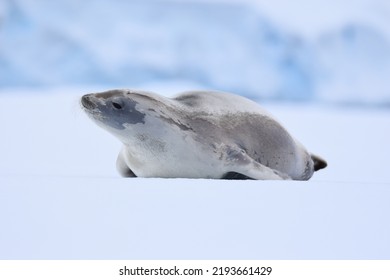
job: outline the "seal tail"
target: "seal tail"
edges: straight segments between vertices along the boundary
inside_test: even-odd
[[[311,157],[313,161],[314,165],[314,171],[319,171],[317,170],[323,169],[327,167],[327,162],[325,160],[318,156],[313,154],[311,154]]]

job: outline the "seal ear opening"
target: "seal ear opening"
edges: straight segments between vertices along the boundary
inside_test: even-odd
[[[325,160],[318,156],[311,154],[311,157],[313,161],[314,165],[314,171],[319,171],[317,170],[323,169],[327,167],[327,162]]]

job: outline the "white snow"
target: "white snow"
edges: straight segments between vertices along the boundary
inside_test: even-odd
[[[45,92],[2,90],[0,94],[0,117],[1,127],[0,150],[0,259],[390,259],[390,224],[388,220],[390,213],[390,175],[388,168],[390,133],[390,114],[388,110],[353,107],[331,107],[324,105],[263,103],[264,107],[280,120],[309,150],[324,157],[329,163],[329,167],[318,173],[308,182],[286,181],[250,181],[120,178],[115,169],[115,162],[120,146],[116,139],[90,121],[79,108],[78,100],[83,93],[105,90],[105,88],[56,88]],[[143,87],[172,95],[172,87],[155,84]],[[177,83],[175,90],[188,89],[191,85]]]

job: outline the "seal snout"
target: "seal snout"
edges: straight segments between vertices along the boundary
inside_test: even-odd
[[[81,102],[84,108],[89,109],[87,110],[92,110],[96,108],[97,106],[91,99],[92,95],[90,94],[89,94],[82,96],[81,101]]]

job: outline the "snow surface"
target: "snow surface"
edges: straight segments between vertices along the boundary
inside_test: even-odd
[[[106,88],[66,88],[41,91],[2,91],[0,95],[0,120],[1,124],[0,155],[0,259],[390,259],[390,176],[388,160],[390,156],[390,114],[389,110],[352,107],[332,107],[318,104],[264,103],[263,105],[287,127],[289,131],[311,151],[324,157],[329,162],[329,167],[318,173],[308,182],[286,181],[250,181],[120,178],[115,169],[115,160],[121,144],[116,139],[92,123],[79,108],[79,99],[82,94]],[[175,91],[189,88],[193,85],[176,83],[175,88],[158,84],[143,87],[170,95]]]
[[[209,88],[237,92],[243,95],[265,99],[310,100],[332,103],[351,103],[385,105],[390,105],[390,6],[388,0],[321,0],[273,1],[259,0],[235,1],[231,0],[207,1],[142,0],[128,1],[63,0],[52,2],[40,0],[3,0],[0,4],[0,87],[84,85],[96,84],[113,87],[133,85],[138,86],[153,81],[187,80]]]

